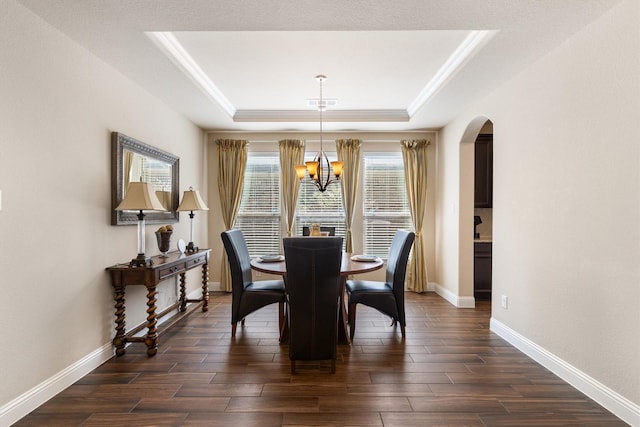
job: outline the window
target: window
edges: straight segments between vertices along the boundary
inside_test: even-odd
[[[403,160],[400,153],[369,154],[365,153],[363,161],[364,166],[363,187],[363,253],[387,258],[389,248],[395,233],[399,229],[413,230],[411,218],[406,191]]]
[[[278,254],[280,250],[280,213],[281,199],[280,168],[279,157],[277,153],[260,154],[256,153],[248,153],[243,192],[235,227],[243,231],[251,257],[269,254]]]
[[[302,226],[309,226],[314,223],[318,223],[322,226],[331,226],[336,227],[336,236],[345,236],[345,220],[344,211],[341,198],[341,187],[339,183],[333,183],[328,186],[325,192],[320,192],[307,176],[301,183],[298,196],[298,201],[296,213],[296,235],[302,235]],[[331,158],[336,158],[335,153],[326,153]],[[312,155],[304,161],[312,160]]]

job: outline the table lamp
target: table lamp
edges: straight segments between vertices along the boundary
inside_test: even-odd
[[[144,211],[148,210],[157,211],[164,211],[166,210],[158,199],[151,187],[145,182],[131,182],[128,187],[123,199],[116,209],[118,211],[130,210],[138,211],[137,233],[138,245],[138,256],[130,261],[130,267],[146,266],[151,264],[151,260],[145,256],[145,216]]]
[[[189,190],[184,191],[182,200],[177,210],[180,211],[190,211],[189,215],[190,219],[190,240],[186,248],[186,252],[196,252],[200,249],[193,244],[193,235],[194,229],[193,225],[194,211],[199,210],[209,210],[199,194],[200,193],[189,186]]]

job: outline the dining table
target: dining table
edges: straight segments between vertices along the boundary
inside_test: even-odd
[[[348,328],[348,318],[347,311],[348,297],[346,291],[346,283],[349,276],[370,272],[380,269],[384,266],[384,261],[378,257],[372,257],[344,252],[342,254],[340,277],[341,279],[341,288],[339,305],[338,336],[338,343],[351,345]],[[250,263],[253,270],[268,274],[282,276],[284,280],[286,289],[286,262],[283,256],[260,257],[252,258]]]

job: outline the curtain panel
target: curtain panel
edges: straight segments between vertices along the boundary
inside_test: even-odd
[[[132,164],[134,153],[127,150],[123,150],[123,158],[124,180],[124,192],[126,193],[127,190],[131,181],[131,174]]]
[[[427,192],[427,148],[430,144],[429,140],[422,139],[420,140],[402,140],[401,145],[404,165],[407,194],[413,224],[415,232],[415,239],[411,257],[407,269],[407,288],[412,291],[421,293],[427,290],[428,281],[425,260],[424,246],[422,236],[422,232]]]
[[[300,184],[296,174],[295,166],[303,164],[304,158],[305,140],[280,140],[279,145],[281,173],[282,191],[282,203],[286,221],[287,231],[287,236],[292,237],[295,219],[295,214]]]
[[[346,252],[349,253],[353,252],[353,247],[352,226],[355,209],[355,203],[358,185],[360,159],[361,139],[337,139],[336,146],[338,160],[343,162],[343,173],[340,181],[342,193],[342,201],[345,214],[346,236]]]
[[[240,205],[244,183],[244,174],[246,169],[247,159],[247,154],[249,142],[245,140],[217,139],[215,142],[217,146],[218,182],[218,187],[221,209],[221,214],[226,231],[234,227]],[[231,274],[226,253],[223,253],[221,268],[221,291],[232,292]]]

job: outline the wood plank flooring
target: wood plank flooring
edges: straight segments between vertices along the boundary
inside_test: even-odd
[[[476,309],[457,309],[433,293],[419,295],[407,293],[407,339],[402,342],[399,329],[390,328],[389,319],[366,307],[359,305],[355,340],[352,346],[339,345],[336,375],[329,374],[330,362],[298,362],[298,375],[291,376],[287,345],[278,344],[277,305],[260,310],[249,317],[234,339],[230,335],[230,294],[212,294],[208,313],[197,311],[174,326],[161,340],[158,355],[147,359],[144,344],[129,345],[125,356],[110,360],[15,424],[21,426],[318,426],[626,426],[621,420],[489,331],[490,304],[482,301]]]

